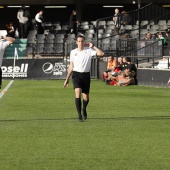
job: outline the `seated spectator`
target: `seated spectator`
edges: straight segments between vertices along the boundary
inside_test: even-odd
[[[129,85],[134,84],[134,79],[130,72],[126,70],[127,71],[123,71],[119,72],[118,76],[114,78],[113,77],[114,84],[115,82],[115,86],[125,86]]]
[[[128,64],[126,69],[125,72],[127,73],[128,72],[132,74],[130,75],[133,75],[135,83],[136,86],[138,84],[137,77],[137,69],[135,65],[136,64],[131,63],[131,58],[127,57],[125,57],[125,60],[127,64]]]
[[[123,62],[121,67],[121,71],[123,71],[127,69],[128,68],[128,64],[125,57],[124,59],[123,57]]]
[[[113,81],[118,75],[120,71],[121,72],[120,68],[116,67],[113,71],[108,73],[108,76],[105,81],[107,85],[108,84],[113,85],[116,83]]]
[[[124,59],[123,57],[124,64],[123,62],[124,66],[123,68],[124,70],[120,72],[119,72],[117,76],[113,76],[109,78],[114,82],[114,85],[119,86],[135,85],[137,85],[137,77],[136,79],[137,73],[137,69],[135,65],[131,63],[131,59],[129,57],[125,57]]]
[[[127,68],[127,64],[123,57],[119,57],[118,59],[118,63],[117,67],[122,71],[126,69]]]
[[[123,58],[121,57],[118,58],[118,63],[117,67],[121,67],[123,63]]]
[[[13,22],[8,23],[10,24],[6,24],[6,26],[7,36],[12,37],[14,38],[15,36],[15,30],[13,24]]]
[[[117,61],[113,59],[115,58],[113,56],[109,56],[108,59],[107,69],[103,74],[103,80],[105,81],[108,77],[108,73],[114,71],[114,69],[115,69],[117,65]]]
[[[106,85],[107,84],[118,86],[136,85],[138,84],[137,80],[136,76],[137,78],[137,69],[135,65],[136,64],[131,63],[131,59],[129,57],[125,57],[124,59],[123,57],[122,70],[118,69],[118,70],[115,69],[119,67],[116,67],[114,70],[114,71],[108,73],[108,78],[107,76],[105,83],[106,81]]]

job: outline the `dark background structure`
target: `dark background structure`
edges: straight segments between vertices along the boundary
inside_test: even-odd
[[[134,10],[138,8],[138,2],[142,3],[141,4],[141,7],[145,5],[150,3],[154,3],[159,5],[161,6],[170,4],[168,0],[136,0],[118,0],[120,1],[114,0],[14,0],[1,0],[0,3],[1,8],[0,9],[1,16],[0,29],[2,29],[5,24],[11,21],[15,23],[19,22],[18,21],[16,17],[18,9],[20,8],[9,8],[6,6],[11,5],[30,5],[29,10],[31,14],[31,18],[34,18],[36,14],[39,9],[43,9],[44,11],[44,17],[45,21],[52,21],[50,22],[57,21],[68,22],[69,18],[70,15],[72,10],[75,9],[78,11],[78,17],[80,21],[91,21],[96,20],[103,17],[112,16],[114,13],[114,7],[110,8],[105,8],[102,6],[107,5],[121,5],[124,7],[119,9],[121,10],[119,11],[127,10],[125,11],[130,11]],[[67,7],[65,8],[57,8],[49,9],[45,8],[44,9],[45,5],[59,6],[63,5]]]

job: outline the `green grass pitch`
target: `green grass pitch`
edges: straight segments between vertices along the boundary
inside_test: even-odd
[[[88,108],[88,119],[84,122],[78,122],[77,115],[74,103],[74,93],[71,81],[68,89],[63,89],[63,80],[39,81],[25,80],[23,81],[15,80],[5,95],[0,100],[0,169],[5,170],[87,170],[166,170],[170,169],[170,88],[156,88],[136,86],[122,87],[118,87],[108,86],[99,80],[95,80],[91,82],[90,102]],[[10,81],[3,81],[3,87]]]

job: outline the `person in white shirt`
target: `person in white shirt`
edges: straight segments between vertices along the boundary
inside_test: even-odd
[[[43,34],[44,30],[43,32],[42,22],[43,24],[43,10],[41,10],[36,14],[35,18],[37,30],[38,35],[39,34]]]
[[[18,11],[17,16],[17,17],[19,21],[20,29],[21,29],[20,36],[22,38],[27,38],[28,32],[29,22],[30,14],[28,10],[27,10],[25,6],[21,6],[23,7]]]
[[[2,82],[2,70],[1,69],[2,63],[4,52],[7,46],[13,43],[14,43],[15,39],[11,37],[7,37],[1,36],[0,39],[0,88],[1,90]]]
[[[75,92],[75,103],[77,110],[78,114],[78,118],[82,123],[82,121],[87,119],[87,115],[86,108],[88,104],[89,100],[90,80],[90,75],[91,61],[92,57],[96,55],[99,56],[103,56],[104,54],[104,52],[97,48],[94,44],[90,43],[88,43],[88,47],[85,47],[85,39],[82,35],[78,35],[76,41],[78,48],[75,49],[71,51],[70,56],[70,63],[68,71],[65,82],[64,83],[64,87],[68,87],[69,81],[69,79],[72,73],[72,79]],[[81,94],[83,98],[83,107],[81,108]],[[81,110],[82,108],[83,114],[83,119],[82,117]]]

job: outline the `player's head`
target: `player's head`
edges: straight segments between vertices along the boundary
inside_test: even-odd
[[[84,48],[85,41],[85,37],[82,35],[78,35],[76,39],[76,43],[78,46],[78,48]]]

